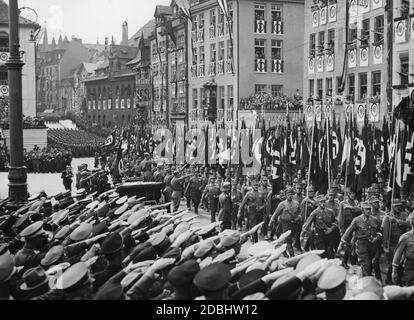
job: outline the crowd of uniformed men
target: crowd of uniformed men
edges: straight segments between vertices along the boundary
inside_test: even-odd
[[[368,189],[363,203],[356,200],[354,190],[342,190],[340,183],[331,187],[325,196],[299,178],[277,195],[273,194],[267,175],[254,176],[238,179],[234,173],[224,178],[213,170],[192,166],[173,166],[154,162],[147,153],[132,173],[147,182],[162,182],[164,186],[161,204],[152,204],[142,198],[122,196],[109,184],[107,170],[89,171],[86,165],[80,166],[75,176],[77,191],[73,197],[70,190],[52,196],[42,193],[31,198],[29,203],[16,211],[9,211],[3,206],[0,218],[0,299],[34,299],[49,300],[72,299],[334,299],[414,299],[414,215],[409,199],[394,199],[389,210],[385,205],[385,190],[377,184]],[[208,211],[211,219],[210,224],[200,223],[201,209]],[[382,280],[381,258],[385,255],[387,276]],[[187,210],[182,210],[181,200],[186,200]]]

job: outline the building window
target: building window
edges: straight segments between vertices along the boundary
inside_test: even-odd
[[[281,96],[283,93],[283,85],[272,85],[271,88],[271,94],[276,97],[277,96]]]
[[[210,35],[210,39],[211,39],[215,38],[216,34],[216,11],[217,10],[213,9],[211,10],[210,11],[210,30],[209,28]]]
[[[204,27],[204,13],[201,13],[199,16],[199,29],[205,28]]]
[[[332,29],[328,30],[328,47],[330,51],[330,53],[334,53],[335,47],[335,29]]]
[[[357,23],[352,23],[354,24],[350,24],[349,29],[349,41],[356,44],[357,38],[358,38],[358,34]]]
[[[317,97],[318,99],[322,99],[323,95],[323,80],[321,79],[317,79]]]
[[[224,42],[219,42],[218,47],[218,61],[223,61],[224,59],[225,51],[224,46]]]
[[[193,65],[196,65],[198,61],[197,48],[195,48],[191,51],[193,51],[192,59]]]
[[[259,4],[255,4],[255,19],[254,24],[255,22],[254,29],[255,33],[259,33],[262,34],[266,33],[266,29],[265,12],[265,5]]]
[[[372,95],[378,97],[382,96],[381,95],[381,72],[379,71],[377,72],[373,72],[372,75]]]
[[[361,45],[369,46],[370,32],[370,19],[366,19],[362,21],[361,39]]]
[[[273,40],[271,41],[272,47],[272,59],[278,59],[282,60],[282,49],[283,41],[281,40]]]
[[[193,17],[192,30],[196,30],[198,25],[198,16],[194,15],[196,16]]]
[[[210,45],[210,61],[212,62],[216,62],[217,54],[216,48],[216,44],[214,43]]]
[[[403,85],[408,85],[409,83],[409,56],[408,52],[406,53],[404,53],[400,54],[400,73],[399,71],[400,79],[400,84]]]
[[[231,85],[229,85],[227,89],[228,89],[228,109],[233,109],[234,97],[233,86]]]
[[[279,5],[272,5],[272,32],[273,34],[282,35],[283,33],[282,11],[282,7]]]
[[[224,86],[220,86],[218,91],[219,95],[219,107],[220,109],[224,109],[225,107],[225,88]]]
[[[318,51],[319,53],[323,53],[324,49],[325,39],[325,31],[321,31],[320,33],[319,31],[318,38]]]
[[[199,64],[204,64],[205,62],[205,53],[204,46],[200,46],[199,49]]]
[[[266,63],[265,50],[265,46],[266,40],[262,40],[256,39],[255,42],[255,67],[255,71],[258,72],[266,72]]]
[[[233,55],[233,49],[232,44],[230,40],[227,40],[227,57],[228,59],[232,59]]]
[[[309,81],[309,98],[313,97],[311,98],[313,98],[314,94],[314,81],[315,80],[311,79]]]
[[[9,51],[9,37],[7,33],[5,32],[0,32],[0,49]]]
[[[7,67],[2,66],[1,68],[0,66],[0,85],[1,83],[2,82],[7,82],[8,80],[8,71]]]
[[[342,77],[336,77],[336,91],[335,91],[338,96],[341,92],[340,91],[342,84]]]
[[[383,43],[384,35],[384,16],[382,15],[380,16],[375,17],[374,24],[374,42],[377,44],[381,44]]]
[[[310,34],[309,45],[309,51],[310,49],[309,54],[310,56],[314,56],[316,53],[316,34]]]
[[[410,0],[401,0],[400,7],[400,16],[406,19],[408,16],[410,12]]]
[[[367,98],[367,73],[363,73],[359,74],[359,99],[364,100]]]
[[[265,59],[265,44],[266,40],[257,40],[256,38],[255,43],[255,55],[256,59]]]
[[[261,93],[266,91],[266,85],[264,84],[256,84],[255,87],[255,93]]]
[[[352,100],[354,100],[355,94],[355,76],[353,75],[349,75],[348,77],[349,83],[348,94]]]
[[[206,105],[206,92],[205,88],[200,88],[200,97],[201,103],[200,108],[203,109]]]
[[[326,78],[326,94],[327,96],[332,97],[332,84],[333,86],[332,78]]]
[[[217,10],[214,9],[210,10],[210,26],[211,26],[215,27],[216,23],[216,11]]]

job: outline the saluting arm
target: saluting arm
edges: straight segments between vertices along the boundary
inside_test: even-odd
[[[243,199],[242,203],[240,205],[239,209],[238,216],[241,216],[242,209],[243,209],[248,199],[248,196],[250,195],[246,194]]]
[[[348,243],[348,240],[354,231],[356,227],[356,225],[355,218],[351,223],[350,225],[343,235],[341,239],[341,244],[344,243]]]
[[[270,223],[274,222],[279,216],[285,208],[284,202],[281,202],[276,209],[270,220]]]
[[[315,209],[306,220],[303,226],[303,232],[301,233],[305,233],[310,231],[309,230],[314,220],[316,213],[316,209]]]

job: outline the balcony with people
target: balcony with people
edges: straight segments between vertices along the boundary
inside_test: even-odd
[[[302,110],[303,103],[303,99],[300,94],[296,94],[292,97],[283,94],[275,95],[269,93],[263,92],[258,92],[240,100],[239,110],[242,111],[284,111],[288,108],[296,111]]]

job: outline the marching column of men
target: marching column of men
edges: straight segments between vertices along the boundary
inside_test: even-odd
[[[151,173],[148,165],[151,161],[147,156],[145,160],[145,177],[152,177],[153,181],[163,181],[165,185],[164,193],[165,201],[173,201],[173,211],[178,210],[182,197],[186,197],[188,209],[194,208],[194,213],[199,214],[199,206],[209,212],[212,224],[218,220],[223,223],[222,230],[229,229],[247,230],[262,222],[262,227],[252,235],[252,242],[258,242],[260,237],[270,242],[274,237],[290,231],[290,235],[286,238],[287,254],[291,257],[312,250],[324,250],[327,258],[331,259],[341,254],[343,268],[350,269],[349,264],[361,266],[363,275],[374,274],[377,279],[382,280],[380,267],[381,257],[385,254],[388,266],[385,282],[390,283],[397,279],[400,284],[405,274],[403,265],[407,258],[396,267],[394,261],[395,252],[401,238],[411,227],[408,217],[408,212],[403,207],[403,202],[399,199],[394,199],[390,212],[383,211],[384,205],[379,198],[378,185],[374,184],[367,191],[366,201],[361,203],[356,198],[355,191],[347,189],[345,194],[339,185],[333,185],[324,196],[312,186],[307,186],[305,181],[293,180],[294,188],[288,187],[277,195],[273,195],[267,177],[247,176],[244,181],[237,181],[234,177],[223,180],[215,171],[210,172],[206,169],[195,166],[185,166],[179,170],[174,167],[159,165],[153,167],[157,170]]]

